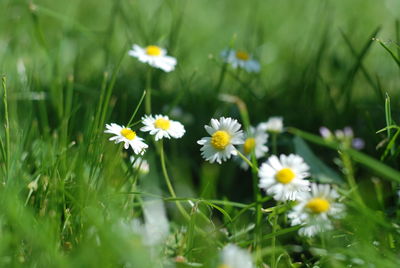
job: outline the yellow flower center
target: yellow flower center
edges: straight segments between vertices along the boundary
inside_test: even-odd
[[[146,49],[146,54],[152,56],[157,56],[161,55],[161,48],[157,46],[151,45],[152,46],[147,46]]]
[[[122,136],[123,136],[129,140],[131,140],[135,139],[136,135],[137,134],[133,131],[129,129],[125,128],[123,128],[120,132]]]
[[[249,60],[250,57],[249,54],[243,51],[237,51],[236,54],[236,58],[240,60],[246,61]]]
[[[322,198],[313,198],[307,203],[306,207],[310,209],[313,213],[322,213],[328,211],[330,208],[330,204],[326,199]]]
[[[223,150],[225,149],[227,145],[229,145],[231,137],[230,136],[226,131],[220,130],[213,133],[211,139],[211,144],[215,149],[219,150]]]
[[[155,119],[154,125],[156,128],[164,130],[168,130],[170,127],[170,121],[168,119],[160,118],[156,120]]]
[[[217,267],[219,268],[230,268],[232,267],[226,264],[222,264]]]
[[[251,153],[255,147],[256,144],[255,139],[256,138],[247,138],[245,141],[243,148],[244,148],[244,153],[247,155]]]
[[[276,173],[275,178],[277,181],[283,184],[287,184],[291,182],[295,177],[296,176],[294,172],[289,168],[283,168]]]

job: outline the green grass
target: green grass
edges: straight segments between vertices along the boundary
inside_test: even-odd
[[[399,5],[396,1],[346,0],[273,1],[251,0],[192,1],[180,0],[48,1],[2,0],[0,4],[0,74],[2,78],[0,116],[0,266],[9,267],[93,267],[191,267],[201,263],[205,267],[218,267],[220,249],[229,242],[251,251],[256,267],[341,267],[395,267],[399,266],[399,140],[399,64],[400,52]],[[221,165],[204,162],[197,140],[207,135],[203,127],[213,118],[223,116],[237,118],[246,129],[275,115],[283,116],[287,131],[277,137],[276,152],[301,154],[311,167],[313,181],[333,183],[342,196],[347,212],[345,218],[335,223],[335,229],[310,239],[297,236],[298,226],[291,227],[285,215],[294,203],[279,204],[257,188],[258,178],[255,170],[242,171],[233,159]],[[139,132],[149,146],[145,156],[150,165],[150,173],[144,176],[132,167],[128,157],[134,153],[108,141],[109,135],[103,133],[106,123],[131,124],[138,130],[147,105],[144,91],[150,93],[152,113],[168,114],[185,125],[186,133],[181,139],[164,140],[163,144],[154,142],[151,136]],[[151,199],[163,199],[169,224],[169,233],[161,245],[149,247],[140,234],[121,222],[143,221],[147,217],[142,208]],[[177,69],[169,74],[152,68],[127,55],[132,44],[156,44],[168,48],[168,54],[178,58]],[[261,71],[258,75],[235,70],[221,62],[220,52],[229,47],[250,51],[261,64]],[[357,152],[336,142],[323,140],[318,133],[320,125],[335,129],[352,126],[356,136],[364,139],[366,148]],[[186,263],[174,263],[176,256],[185,256]],[[274,146],[271,135],[268,145],[272,154]],[[165,177],[170,178],[173,190],[166,184]],[[265,159],[251,162],[256,168]]]

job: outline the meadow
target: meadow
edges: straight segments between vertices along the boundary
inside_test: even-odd
[[[208,267],[212,268],[353,267],[399,267],[400,263],[400,127],[399,123],[400,47],[400,2],[395,0],[247,0],[112,0],[61,1],[39,0],[0,0],[0,267]]]

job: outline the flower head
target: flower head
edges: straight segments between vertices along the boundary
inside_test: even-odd
[[[220,268],[254,268],[251,256],[249,252],[233,244],[228,244],[222,249],[221,254],[221,264],[217,267]]]
[[[260,128],[266,131],[274,133],[279,133],[283,132],[283,118],[278,116],[274,116],[269,118],[268,121],[260,124]]]
[[[268,148],[265,144],[266,144],[268,138],[268,134],[265,131],[259,124],[256,128],[252,127],[250,127],[250,129],[246,136],[244,143],[241,147],[241,150],[244,154],[245,155],[249,157],[254,150],[255,157],[258,159],[263,157],[269,149]],[[244,170],[248,168],[248,164],[244,161],[243,160],[241,166]]]
[[[344,205],[335,201],[339,198],[339,196],[336,191],[328,185],[318,185],[312,182],[311,187],[311,192],[304,192],[299,195],[299,202],[288,215],[288,216],[291,221],[292,226],[300,224],[304,225],[299,231],[300,235],[311,237],[320,232],[332,229],[333,227],[330,218],[339,218],[343,215]]]
[[[109,124],[106,124],[106,130],[103,132],[108,133],[116,135],[112,137],[108,140],[113,141],[115,141],[116,144],[122,142],[124,142],[124,148],[128,150],[129,146],[132,148],[135,154],[144,154],[146,148],[148,148],[148,145],[143,142],[143,139],[137,136],[135,131],[131,130],[129,127],[121,126],[117,124],[113,123]]]
[[[319,130],[321,135],[324,139],[329,140],[333,138],[333,135],[331,131],[326,127],[322,126]]]
[[[309,181],[303,179],[309,175],[308,171],[310,167],[304,162],[303,158],[297,155],[291,154],[289,155],[280,155],[280,158],[274,155],[268,158],[266,162],[261,165],[259,172],[260,181],[259,183],[259,187],[265,190],[268,194],[273,195],[274,199],[278,201],[296,200],[298,193],[309,190]]]
[[[226,50],[221,53],[222,58],[234,68],[241,68],[247,71],[248,72],[259,72],[260,70],[260,66],[259,62],[253,59],[252,59],[251,55],[244,51]]]
[[[174,70],[176,63],[177,65],[177,60],[173,57],[165,55],[167,54],[165,49],[158,46],[152,45],[143,48],[135,44],[129,52],[129,55],[138,58],[139,61],[146,63],[153,67],[161,69],[166,72],[169,72]]]
[[[142,117],[142,123],[145,125],[139,130],[146,132],[150,132],[151,135],[155,135],[155,141],[159,140],[165,137],[169,139],[171,138],[180,138],[184,135],[185,131],[184,127],[181,123],[176,121],[170,120],[168,116],[160,115],[151,116],[145,115],[147,116]]]
[[[134,169],[138,170],[140,174],[145,174],[149,173],[149,165],[147,161],[148,160],[143,159],[140,157],[134,158],[136,157],[132,156],[130,157],[130,161],[132,164]]]
[[[222,117],[219,120],[215,119],[211,119],[210,126],[206,125],[205,128],[208,133],[212,137],[204,137],[200,140],[196,142],[200,145],[203,145],[201,149],[203,158],[208,161],[212,163],[216,162],[220,164],[228,159],[230,159],[231,155],[236,155],[237,153],[235,145],[244,144],[243,138],[243,134],[240,129],[241,125],[235,119]]]

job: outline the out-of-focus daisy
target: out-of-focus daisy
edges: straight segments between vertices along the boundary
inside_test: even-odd
[[[254,60],[250,54],[244,51],[226,50],[221,53],[222,58],[227,62],[234,68],[241,68],[247,71],[248,72],[259,72],[260,70],[260,65],[258,61]]]
[[[228,159],[230,159],[231,155],[237,155],[237,150],[234,145],[244,144],[242,129],[240,131],[241,125],[235,119],[222,117],[219,120],[215,119],[211,119],[210,126],[206,125],[205,128],[208,133],[212,137],[204,137],[196,142],[203,147],[201,149],[203,158],[211,163],[216,162],[220,164]]]
[[[273,116],[275,117],[270,117],[267,122],[261,123],[260,124],[260,128],[264,130],[272,133],[279,133],[283,132],[283,118],[278,116]]]
[[[140,157],[134,158],[136,157],[132,156],[130,157],[130,161],[133,165],[133,168],[139,171],[139,173],[144,174],[148,174],[149,172],[149,165],[147,160],[143,159]]]
[[[311,192],[304,192],[300,194],[298,198],[299,202],[288,215],[288,216],[291,221],[292,226],[301,224],[305,226],[298,230],[300,235],[311,237],[320,232],[333,229],[333,228],[330,218],[338,218],[343,217],[344,205],[335,201],[339,198],[338,193],[328,185],[318,185],[312,182],[311,187]]]
[[[222,250],[220,255],[221,263],[218,267],[219,268],[254,268],[251,256],[249,252],[233,244],[227,244]]]
[[[156,199],[144,201],[143,204],[143,210],[144,220],[143,224],[139,219],[134,219],[129,222],[121,221],[118,227],[123,229],[127,233],[132,232],[141,236],[144,244],[150,246],[156,246],[162,244],[169,235],[169,222],[167,217],[165,208],[162,200]]]
[[[185,131],[184,126],[180,122],[176,121],[170,120],[168,116],[160,115],[151,116],[145,115],[147,116],[142,117],[142,122],[144,125],[140,130],[145,132],[149,132],[151,135],[155,135],[155,141],[159,140],[165,137],[169,139],[171,138],[180,138],[184,135]]]
[[[165,55],[167,54],[167,50],[158,46],[152,45],[143,48],[135,44],[129,52],[129,55],[138,58],[139,61],[146,63],[153,67],[161,69],[166,72],[169,72],[174,70],[176,63],[177,65],[177,60],[173,57]]]
[[[185,110],[184,110],[180,107],[175,105],[172,107],[168,105],[164,105],[162,111],[168,114],[172,117],[178,120],[184,124],[189,124],[193,123],[194,119],[193,115],[189,112]]]
[[[252,127],[251,126],[243,145],[240,150],[244,153],[244,155],[250,158],[252,152],[254,151],[256,159],[262,158],[268,151],[268,147],[265,145],[267,141],[268,137],[268,135],[263,128],[261,128],[259,124],[256,128]],[[242,161],[241,166],[244,170],[248,168],[248,164],[244,161]]]
[[[128,150],[129,146],[132,148],[135,154],[144,154],[146,148],[148,148],[148,145],[143,142],[143,139],[137,136],[135,131],[131,130],[130,128],[113,123],[109,124],[106,124],[106,130],[103,132],[108,133],[116,135],[112,137],[108,140],[113,141],[115,141],[116,144],[122,142],[124,142],[124,148]]]
[[[300,156],[292,154],[288,155],[280,155],[280,158],[274,155],[268,158],[266,162],[261,165],[259,172],[260,181],[259,183],[259,187],[265,190],[267,194],[272,195],[275,200],[279,201],[296,200],[297,196],[299,192],[308,191],[310,182],[303,179],[310,175],[308,174],[309,167]]]

